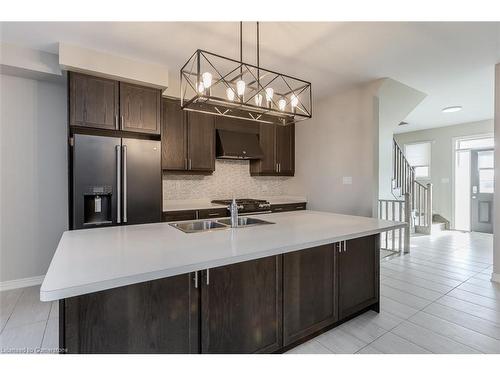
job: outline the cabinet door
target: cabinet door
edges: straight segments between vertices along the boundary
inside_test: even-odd
[[[186,113],[181,109],[180,100],[162,99],[162,133],[161,137],[162,143],[162,167],[164,170],[181,171],[187,169],[187,142],[186,119]]]
[[[211,269],[204,272],[203,284],[201,293],[202,319],[201,339],[202,353],[267,353],[275,351],[281,347],[282,335],[281,310],[282,306],[281,256],[274,256]]]
[[[283,256],[283,322],[284,346],[289,344],[334,323],[337,319],[337,307],[335,271],[335,253],[333,244],[330,244],[309,249],[288,253]]]
[[[374,235],[346,241],[344,246],[341,246],[337,253],[338,263],[339,307],[339,318],[343,319],[371,305],[378,303],[379,299],[379,235]]]
[[[215,139],[214,116],[195,112],[191,112],[187,114],[188,122],[188,169],[195,171],[215,171]]]
[[[264,154],[263,158],[259,160],[251,160],[250,170],[251,174],[256,175],[277,175],[276,150],[276,125],[271,124],[267,124],[261,123],[259,127],[259,142],[261,147]]]
[[[282,126],[276,126],[276,163],[278,163],[278,173],[281,175],[294,176],[294,155],[295,149],[294,144],[295,136],[294,134],[295,126],[293,123],[292,125]]]
[[[160,134],[160,107],[161,91],[157,89],[124,83],[120,83],[120,104],[121,130],[151,134]]]
[[[116,129],[118,126],[118,82],[112,80],[96,77],[70,72],[69,81],[69,85],[70,125],[96,128],[111,129]]]
[[[193,280],[194,274],[190,273],[103,291],[65,299],[59,316],[64,328],[62,335],[62,347],[66,346],[69,353],[195,353],[199,352],[198,319],[199,315],[198,290],[194,286]]]
[[[216,209],[206,209],[198,210],[198,217],[199,219],[203,219],[220,218],[227,217],[231,214],[227,208],[218,208]]]

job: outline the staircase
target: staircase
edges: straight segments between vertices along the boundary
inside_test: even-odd
[[[389,220],[406,222],[410,226],[402,232],[397,233],[394,231],[386,233],[381,240],[382,248],[396,252],[400,252],[409,253],[410,234],[415,233],[430,234],[434,232],[449,228],[449,223],[443,218],[438,215],[432,215],[432,183],[424,185],[415,179],[415,169],[410,165],[398,143],[393,138],[393,173],[391,185],[391,191],[395,200],[379,199],[379,218]]]

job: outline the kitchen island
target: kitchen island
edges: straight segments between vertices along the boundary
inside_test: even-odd
[[[60,300],[60,346],[71,353],[251,353],[284,351],[369,309],[379,310],[379,233],[404,227],[406,223],[304,210],[284,213],[251,216],[269,221],[275,224],[241,228],[232,228],[187,234],[165,223],[161,223],[72,231],[63,234],[40,291],[41,301]]]

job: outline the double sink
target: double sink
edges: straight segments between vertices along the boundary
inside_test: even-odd
[[[224,219],[209,220],[205,220],[187,221],[170,223],[169,225],[186,233],[195,233],[214,230],[225,229],[231,228],[231,218],[222,218]],[[264,220],[256,218],[246,217],[238,217],[238,227],[248,227],[261,225],[274,224],[274,223]]]

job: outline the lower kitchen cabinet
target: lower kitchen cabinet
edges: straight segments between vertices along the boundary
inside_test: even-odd
[[[60,346],[70,353],[264,353],[279,352],[292,347],[298,343],[355,316],[368,308],[379,310],[379,234],[346,241],[228,265],[68,298],[60,302]]]
[[[380,260],[379,241],[379,235],[374,235],[348,240],[338,244],[337,253],[337,263],[338,287],[339,319],[344,319],[366,308],[379,302],[379,264]]]
[[[185,274],[84,295],[65,299],[61,305],[60,319],[62,319],[64,329],[60,331],[61,347],[66,347],[69,353],[199,353],[198,319],[199,303],[199,294],[192,281],[194,273]]]
[[[162,221],[165,222],[183,221],[186,220],[196,220],[198,217],[198,211],[196,210],[182,210],[180,211],[164,211],[162,214]]]
[[[201,353],[270,353],[278,350],[282,345],[282,289],[281,256],[274,256],[210,269],[203,272],[201,291]]]
[[[288,253],[283,255],[283,344],[287,345],[307,336],[321,329],[334,323],[337,319],[337,305],[335,269],[336,258],[334,244],[329,244],[309,249]]]

